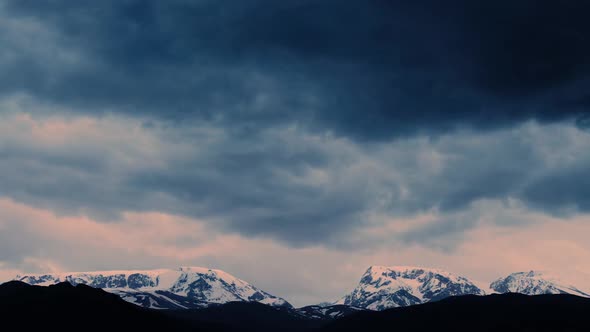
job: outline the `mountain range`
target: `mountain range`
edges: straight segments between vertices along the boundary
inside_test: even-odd
[[[164,310],[149,309],[134,305],[113,294],[82,284],[74,285],[64,282],[47,286],[34,286],[18,281],[11,281],[0,285],[0,310],[3,324],[16,330],[33,331],[48,330],[71,331],[159,331],[242,332],[247,331],[268,332],[272,331],[305,332],[368,331],[389,329],[410,330],[415,332],[448,331],[503,331],[507,332],[526,331],[588,331],[587,314],[590,310],[590,299],[566,294],[550,294],[530,296],[512,293],[481,296],[470,295],[454,296],[428,303],[379,311],[360,311],[335,319],[312,319],[293,314],[292,308],[270,306],[255,302],[231,302],[200,309]]]
[[[14,279],[33,285],[45,286],[57,284],[61,282],[68,282],[73,285],[81,284],[103,289],[108,292],[116,294],[126,301],[141,306],[153,309],[181,309],[202,308],[214,305],[237,301],[256,302],[276,307],[292,307],[287,301],[259,289],[243,280],[221,270],[198,267],[181,267],[177,269],[166,269],[135,271],[103,271],[28,275],[18,276]]]
[[[290,315],[319,320],[340,318],[362,310],[385,310],[390,308],[403,307],[438,301],[449,297],[468,295],[483,295],[495,293],[519,293],[528,295],[551,294],[568,294],[590,298],[590,294],[548,273],[534,271],[514,273],[493,282],[487,288],[464,277],[439,269],[403,266],[370,266],[362,276],[357,286],[351,292],[332,304],[312,305],[300,308],[295,308],[285,300],[260,289],[224,271],[199,267],[183,267],[176,269],[168,269],[133,271],[107,271],[21,275],[14,279],[33,285],[46,286],[67,282],[73,285],[85,285],[115,294],[126,301],[146,308],[179,310],[208,308],[235,302],[258,303],[282,310]]]
[[[358,285],[353,291],[335,303],[342,304],[370,310],[383,310],[391,308],[410,306],[429,302],[438,301],[451,296],[472,295],[487,295],[497,293],[518,293],[528,295],[555,294],[568,294],[590,298],[590,294],[564,281],[557,276],[544,272],[534,271],[513,273],[505,277],[496,280],[486,287],[467,278],[439,269],[404,266],[370,266],[363,275]]]

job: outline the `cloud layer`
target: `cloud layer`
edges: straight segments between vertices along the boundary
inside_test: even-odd
[[[586,1],[570,1],[566,4],[533,0],[476,2],[456,0],[444,4],[431,0],[412,2],[371,0],[360,5],[335,1],[250,1],[246,4],[204,0],[194,1],[80,1],[74,4],[68,1],[56,1],[46,4],[26,1],[4,1],[1,14],[3,18],[1,39],[7,46],[0,61],[2,76],[15,78],[0,87],[1,95],[26,94],[84,112],[124,112],[130,114],[146,114],[174,121],[193,119],[220,122],[225,126],[250,132],[279,123],[295,122],[320,131],[329,130],[348,137],[373,140],[419,133],[433,134],[465,126],[477,128],[496,128],[533,119],[542,122],[575,118],[582,124],[587,122],[590,47],[585,39],[590,26],[583,14],[590,8]]]
[[[0,151],[3,156],[0,183],[3,195],[26,203],[50,208],[64,215],[89,215],[99,219],[116,220],[126,211],[159,211],[206,220],[217,228],[250,236],[272,237],[296,246],[314,245],[347,246],[359,241],[350,233],[391,220],[433,213],[436,219],[431,233],[425,229],[417,240],[427,241],[441,232],[459,232],[474,226],[477,214],[459,223],[455,215],[490,200],[536,208],[556,216],[589,212],[583,170],[590,168],[590,133],[567,124],[541,125],[533,122],[511,129],[482,133],[466,131],[441,136],[435,139],[419,137],[380,143],[364,144],[328,135],[319,135],[291,127],[266,129],[245,137],[211,126],[148,126],[133,118],[109,117],[105,118],[71,117],[34,118],[24,113],[13,113],[2,118]],[[519,223],[502,219],[498,223]]]
[[[540,249],[541,241],[577,262],[575,271],[587,273],[588,248],[578,235],[584,232],[590,212],[590,179],[589,84],[590,74],[590,24],[584,15],[590,8],[588,1],[511,1],[423,0],[411,2],[370,0],[359,3],[302,0],[233,2],[205,0],[135,1],[0,1],[0,76],[7,78],[0,83],[0,206],[0,267],[4,274],[22,270],[140,268],[195,264],[218,266],[300,303],[330,298],[350,287],[367,264],[433,265],[490,279],[493,271],[534,268],[566,268],[560,259]],[[323,292],[321,288],[331,270],[347,274]],[[493,257],[489,247],[510,248],[511,252],[486,266]],[[280,262],[295,262],[297,269]]]

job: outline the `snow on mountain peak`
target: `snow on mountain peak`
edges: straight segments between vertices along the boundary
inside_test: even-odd
[[[507,292],[520,293],[529,295],[552,294],[569,294],[586,297],[590,297],[588,293],[580,290],[569,283],[564,281],[562,277],[550,272],[542,271],[531,271],[525,272],[519,272],[513,273],[503,278],[501,278],[491,283],[490,288],[500,293],[509,293]]]
[[[14,279],[34,285],[48,286],[62,282],[68,282],[74,285],[83,284],[102,289],[118,295],[126,301],[145,307],[160,309],[198,308],[235,301],[257,302],[277,307],[292,307],[287,301],[263,291],[241,279],[221,270],[190,266],[184,266],[176,269],[95,271],[89,272],[71,272],[44,274],[31,274],[18,276]],[[567,279],[553,273],[535,270],[513,273],[484,286],[466,278],[440,269],[411,266],[383,266],[375,265],[369,267],[363,275],[357,287],[350,293],[335,303],[363,309],[380,310],[395,307],[414,305],[442,299],[447,297],[471,294],[476,295],[483,295],[495,292],[502,293],[513,292],[531,295],[544,294],[569,294],[590,297],[590,291],[571,286],[577,282],[566,282]],[[322,307],[317,305],[305,307],[319,315]],[[331,312],[340,312],[342,308],[338,307]],[[334,307],[329,304],[326,308]]]
[[[415,273],[434,273],[444,275],[452,275],[452,273],[447,272],[443,270],[434,268],[429,268],[413,266],[383,266],[375,265],[368,268],[366,273],[376,274],[377,275],[381,275],[384,273],[389,273],[393,271],[399,274],[405,274],[414,272]]]
[[[118,295],[129,302],[152,308],[185,308],[198,307],[235,301],[259,302],[273,306],[291,306],[288,302],[281,298],[271,295],[224,271],[199,267],[181,267],[177,269],[114,271],[76,272],[45,274],[35,274],[20,276],[14,279],[34,285],[46,286],[66,281],[74,285],[83,284],[102,289]]]
[[[383,310],[388,308],[413,305],[442,299],[451,296],[471,294],[484,295],[484,291],[466,278],[438,269],[407,266],[370,266],[363,275],[358,286],[348,295],[341,299],[337,304],[344,304],[356,307],[374,310]]]

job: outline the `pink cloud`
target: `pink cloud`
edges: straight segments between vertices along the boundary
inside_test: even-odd
[[[0,201],[0,230],[18,238],[25,256],[19,260],[0,259],[0,276],[5,280],[21,272],[57,271],[175,267],[182,265],[198,265],[220,268],[251,282],[270,292],[287,298],[297,305],[337,299],[354,287],[364,270],[370,265],[414,265],[442,268],[487,283],[494,279],[512,272],[534,269],[559,271],[571,277],[571,282],[583,289],[590,290],[590,243],[586,240],[590,230],[590,216],[585,215],[563,220],[518,209],[504,213],[536,220],[519,226],[493,226],[482,224],[463,235],[464,241],[453,252],[445,252],[417,244],[402,244],[393,242],[386,246],[363,252],[331,249],[319,246],[294,249],[269,239],[244,237],[236,234],[224,234],[209,227],[204,221],[157,212],[126,212],[118,222],[100,222],[87,217],[62,217],[42,208],[34,208],[3,197]],[[421,226],[433,222],[430,216],[420,216],[409,223]],[[384,225],[381,230],[390,236],[400,231],[400,227]]]

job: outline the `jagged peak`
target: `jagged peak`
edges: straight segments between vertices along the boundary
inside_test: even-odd
[[[367,270],[367,272],[371,272],[376,273],[387,271],[405,272],[408,271],[416,271],[421,270],[426,272],[430,272],[444,274],[452,274],[444,270],[436,268],[422,267],[416,266],[396,265],[392,266],[376,265],[371,265]]]
[[[373,265],[368,268],[355,289],[336,303],[349,305],[372,310],[380,310],[393,307],[412,305],[441,299],[450,296],[473,294],[478,295],[484,295],[485,291],[468,279],[440,269],[414,266],[391,266]]]
[[[524,271],[511,273],[509,276],[515,276],[534,277],[539,277],[549,275],[550,273],[546,271],[535,270],[531,270],[529,271]]]
[[[27,277],[53,276],[57,278],[62,278],[70,276],[85,275],[89,276],[106,275],[123,275],[142,274],[152,276],[160,275],[165,273],[178,272],[204,274],[215,274],[221,277],[226,277],[235,278],[234,276],[222,270],[196,266],[183,266],[173,269],[141,269],[119,270],[103,270],[87,271],[53,272],[39,273],[17,274],[14,279],[16,280]]]
[[[515,272],[494,281],[490,284],[490,288],[499,292],[510,292],[521,293],[530,295],[545,294],[564,293],[587,297],[590,297],[588,292],[583,291],[573,285],[574,283],[567,281],[567,278],[554,272],[534,270],[527,271]]]
[[[493,282],[504,280],[510,278],[519,278],[534,279],[547,281],[558,282],[563,282],[564,276],[560,275],[555,272],[543,270],[530,270],[528,271],[523,271],[510,273],[509,275],[499,278]]]
[[[455,280],[467,280],[466,278],[438,268],[433,268],[414,266],[404,266],[400,265],[396,266],[391,266],[373,265],[368,268],[363,276],[363,280],[367,280],[364,278],[370,277],[373,279],[377,279],[383,276],[390,277],[393,275],[407,278],[411,276],[416,277],[422,277],[432,275],[437,275],[446,277]]]
[[[181,272],[190,272],[194,273],[205,274],[213,272],[224,272],[220,270],[203,267],[197,266],[182,266],[175,270],[177,270]]]

